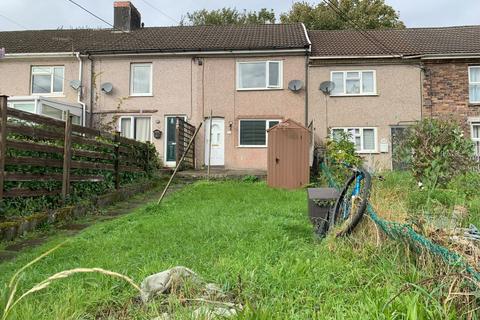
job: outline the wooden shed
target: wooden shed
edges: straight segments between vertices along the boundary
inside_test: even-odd
[[[309,183],[309,169],[310,132],[306,127],[295,121],[289,119],[274,126],[268,130],[268,161],[267,182],[270,187],[283,188],[290,189],[301,188]]]

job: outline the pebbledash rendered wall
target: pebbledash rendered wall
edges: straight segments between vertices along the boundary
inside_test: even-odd
[[[267,147],[239,147],[239,119],[285,119],[290,118],[303,124],[305,120],[305,90],[294,92],[288,90],[288,82],[295,79],[302,80],[305,84],[305,56],[270,55],[257,57],[246,56],[200,57],[164,57],[152,56],[112,58],[94,57],[94,75],[96,91],[94,95],[93,114],[96,125],[109,125],[118,126],[118,117],[129,115],[152,116],[152,131],[157,129],[165,133],[165,116],[186,116],[188,122],[196,126],[203,120],[209,117],[211,109],[214,117],[224,118],[225,128],[225,168],[242,169],[267,169]],[[272,90],[249,90],[239,91],[236,87],[236,62],[274,60],[283,61],[283,88]],[[146,97],[133,97],[129,95],[130,73],[130,64],[137,62],[152,63],[153,81],[153,95]],[[204,165],[205,139],[205,125],[197,137],[196,151],[197,167]],[[165,151],[165,135],[160,139],[152,139],[162,159]],[[99,84],[110,81],[114,88],[112,93],[104,94],[99,89]]]
[[[332,127],[377,127],[377,148],[375,152],[361,154],[371,169],[376,170],[388,170],[392,168],[391,127],[409,125],[421,119],[422,103],[422,71],[419,64],[403,63],[395,61],[366,61],[356,62],[350,61],[311,61],[309,72],[309,119],[314,121],[315,141],[319,143],[324,143]],[[368,96],[334,96],[326,97],[319,89],[320,83],[330,80],[332,71],[354,71],[356,70],[374,70],[376,74],[376,94]],[[385,153],[379,149],[382,142],[388,143],[388,149]]]
[[[423,95],[424,99],[423,108],[423,113],[424,117],[445,117],[457,119],[468,134],[470,131],[469,120],[476,119],[477,123],[480,116],[480,104],[473,104],[469,102],[469,79],[468,70],[469,66],[480,66],[480,59],[468,60],[464,59],[462,60],[434,60],[424,61],[424,65],[425,75],[423,83]]]

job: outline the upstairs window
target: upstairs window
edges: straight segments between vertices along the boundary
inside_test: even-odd
[[[127,116],[120,118],[120,128],[121,136],[143,142],[147,141],[151,141],[151,117],[143,117]]]
[[[131,65],[131,73],[130,94],[133,96],[152,96],[152,63],[135,63]]]
[[[339,137],[341,133],[347,134],[349,138],[355,145],[356,151],[359,153],[368,153],[377,152],[377,128],[359,128],[333,128],[331,132],[332,138],[335,139]]]
[[[255,147],[267,147],[267,130],[280,122],[280,120],[240,120],[239,144],[240,146]]]
[[[480,66],[477,66],[473,67],[469,67],[469,99],[470,103],[480,103]]]
[[[333,96],[361,95],[376,95],[376,73],[372,70],[368,71],[335,71],[331,72],[331,81],[335,83],[335,87],[331,94]]]
[[[255,61],[251,62],[237,62],[237,90],[255,90],[278,89],[282,89],[282,81],[283,65],[282,61]]]
[[[58,95],[63,93],[64,87],[64,66],[32,66],[31,85],[31,94],[43,94]]]

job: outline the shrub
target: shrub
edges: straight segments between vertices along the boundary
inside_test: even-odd
[[[457,175],[465,173],[473,165],[473,144],[471,140],[464,137],[463,131],[457,122],[447,119],[425,119],[409,129],[408,133],[400,148],[400,152],[407,157],[412,171],[415,178],[424,185],[427,189],[431,189],[437,186],[444,186]]]
[[[356,167],[361,166],[363,162],[362,158],[356,153],[355,148],[355,144],[353,143],[349,134],[343,132],[332,138],[327,139],[327,158],[331,167],[336,180],[341,181],[345,180],[349,174],[349,170],[347,169],[345,165]]]

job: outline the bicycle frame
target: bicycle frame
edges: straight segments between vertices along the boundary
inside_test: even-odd
[[[344,202],[343,219],[347,219],[350,213],[350,210],[354,205],[357,198],[360,193],[361,187],[361,183],[364,178],[364,174],[361,172],[356,170],[354,171],[358,174],[357,175],[355,179],[355,185],[353,191],[352,189],[351,201],[351,205],[348,209],[346,206],[348,204]]]

